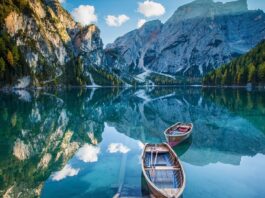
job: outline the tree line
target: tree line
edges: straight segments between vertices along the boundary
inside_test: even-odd
[[[265,40],[264,40],[256,46],[256,47],[246,54],[233,60],[229,63],[224,65],[209,73],[203,78],[203,85],[210,85],[246,85],[247,83],[251,83],[254,85],[265,85]]]
[[[0,84],[5,83],[5,84],[9,84],[13,83],[14,80],[29,73],[29,68],[20,50],[17,46],[14,40],[10,38],[10,37],[6,32],[2,30],[0,33]]]

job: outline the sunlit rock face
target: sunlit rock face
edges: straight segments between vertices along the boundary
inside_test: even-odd
[[[84,66],[85,66],[84,70],[86,73],[88,66],[92,66],[96,67],[103,66],[104,62],[104,58],[103,43],[101,38],[100,37],[100,30],[95,25],[91,25],[86,27],[85,27],[79,32],[76,35],[73,42],[74,44],[76,54],[78,54],[82,56],[84,62]]]
[[[45,153],[40,162],[38,165],[38,167],[42,168],[43,169],[47,168],[50,162],[52,157],[50,153]]]
[[[24,142],[19,139],[17,139],[13,148],[13,154],[17,159],[21,160],[25,160],[29,158],[30,156],[30,146],[25,144]]]
[[[88,132],[88,136],[92,144],[97,145],[98,143],[98,141],[96,137],[95,136],[94,132]]]
[[[72,18],[71,15],[62,8],[61,5],[58,0],[45,0],[46,4],[53,10],[55,14],[59,19],[64,26],[68,29],[66,29],[70,34],[75,29],[77,25]]]
[[[122,71],[130,70],[136,73],[142,72],[143,66],[153,71],[194,77],[203,75],[209,71],[223,64],[228,62],[233,58],[247,52],[265,38],[265,15],[263,11],[259,10],[248,10],[246,0],[240,0],[226,3],[216,2],[216,3],[211,0],[195,0],[195,1],[178,8],[176,12],[163,24],[156,21],[148,22],[139,29],[130,32],[119,38],[112,44],[107,45],[106,50],[109,63]]]
[[[69,131],[68,131],[64,133],[64,136],[62,140],[60,140],[60,150],[57,154],[56,156],[56,160],[60,159],[68,159],[67,155],[68,156],[72,156],[76,151],[79,147],[79,143],[77,142],[71,142],[73,134],[73,132]]]
[[[1,29],[6,30],[9,35],[16,41],[16,45],[20,48],[25,59],[30,68],[27,75],[31,77],[28,86],[48,86],[52,84],[56,81],[62,84],[66,83],[65,75],[66,71],[66,67],[76,67],[76,61],[82,57],[84,68],[83,73],[86,73],[86,66],[93,66],[97,67],[101,66],[104,60],[103,51],[103,46],[99,30],[95,25],[91,25],[83,27],[74,21],[72,17],[67,11],[62,8],[58,0],[47,0],[43,1],[35,0],[29,0],[28,10],[29,14],[15,10],[11,11],[6,17],[4,21],[4,25]]]

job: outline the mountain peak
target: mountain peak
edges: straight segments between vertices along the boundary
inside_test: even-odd
[[[246,12],[248,11],[248,7],[247,0],[237,0],[239,1],[235,1],[224,3],[223,5],[224,11],[226,8],[228,12],[230,11],[231,13]]]
[[[195,2],[204,3],[213,3],[213,0],[195,0],[195,1],[192,2],[195,3],[193,2],[197,3]]]
[[[148,29],[148,30],[152,29],[156,29],[161,27],[162,26],[162,22],[159,20],[151,20],[153,21],[148,21],[140,28],[143,29]]]
[[[195,77],[199,77],[217,67],[228,62],[235,57],[245,53],[253,47],[265,37],[264,25],[265,16],[264,12],[260,10],[249,11],[247,7],[247,0],[239,0],[227,3],[215,2],[217,0],[196,0],[191,3],[179,7],[172,17],[163,24],[158,21],[151,21],[146,23],[140,28],[124,35],[120,37],[112,44],[107,46],[108,65],[112,65],[116,68],[125,73],[136,74],[137,78],[148,75],[143,70],[153,71],[157,74],[165,73],[175,76]],[[151,75],[147,78],[152,79]]]
[[[228,15],[241,13],[249,11],[248,10],[247,0],[239,0],[225,3],[219,2],[215,2],[212,0],[196,0],[188,4],[182,6],[177,9],[173,16],[174,20],[184,20],[199,17],[208,17],[220,15]]]
[[[235,7],[239,8],[243,11],[246,11],[248,9],[247,6],[247,0],[237,0],[229,2],[223,3],[221,1],[219,2],[215,2],[212,0],[194,0],[194,1],[188,4],[185,5],[203,4],[217,5],[221,6],[219,5],[226,7],[235,8]]]

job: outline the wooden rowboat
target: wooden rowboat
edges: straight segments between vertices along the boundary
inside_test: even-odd
[[[168,128],[164,131],[164,136],[165,134],[166,139],[170,146],[172,146],[172,147],[180,143],[190,137],[191,133],[192,133],[193,125],[192,123],[181,123],[179,122],[175,124]]]
[[[176,198],[181,196],[185,187],[185,174],[182,166],[176,154],[169,145],[165,143],[159,144],[146,144],[143,151],[142,156],[142,171],[145,178],[147,182],[148,187],[151,192],[153,196],[160,198],[165,198],[169,197],[172,198]]]

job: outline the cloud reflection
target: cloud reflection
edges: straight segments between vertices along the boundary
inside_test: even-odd
[[[108,147],[108,152],[111,153],[115,153],[119,152],[122,153],[126,153],[130,151],[130,149],[126,146],[121,143],[111,143]]]
[[[59,181],[65,179],[66,177],[70,177],[74,176],[78,174],[80,169],[75,169],[70,166],[71,165],[66,165],[63,169],[59,171],[54,173],[53,175],[52,173],[52,180],[55,181]]]
[[[100,148],[89,144],[85,144],[84,146],[79,149],[76,155],[78,159],[82,161],[87,163],[90,162],[94,162],[98,161],[98,155],[100,152]]]

